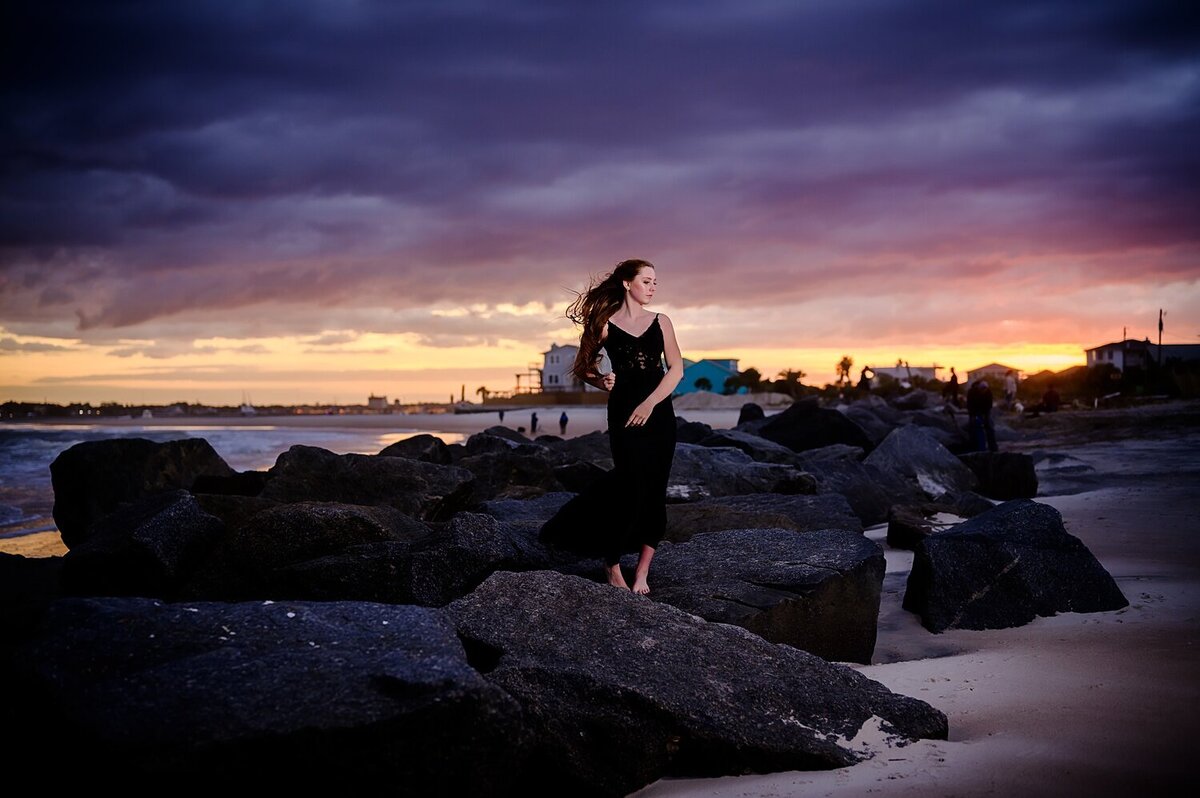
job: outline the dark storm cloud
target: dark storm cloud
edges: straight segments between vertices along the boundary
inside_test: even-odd
[[[918,292],[947,278],[991,280],[1005,265],[962,274],[962,262],[1150,249],[1161,256],[1138,259],[1139,276],[1194,280],[1200,194],[1200,30],[1183,3],[759,2],[552,4],[525,2],[11,3],[6,5],[0,202],[0,320],[11,329],[53,317],[91,336],[202,310],[216,322],[271,304],[302,303],[315,319],[366,302],[416,308],[436,302],[561,301],[560,289],[630,253],[659,257],[690,278],[678,281],[671,300],[689,305],[721,300],[730,304],[780,303],[816,293],[907,287]],[[1105,259],[1089,277],[1130,279],[1129,264]],[[413,322],[431,346],[469,338]]]

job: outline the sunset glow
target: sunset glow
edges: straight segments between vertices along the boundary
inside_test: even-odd
[[[1165,309],[1164,343],[1200,343],[1200,46],[1182,5],[1134,2],[977,4],[922,0],[878,3],[623,3],[544,8],[519,2],[400,4],[300,2],[229,5],[28,3],[11,12],[0,215],[0,400],[241,403],[363,403],[372,392],[409,403],[507,389],[554,343],[574,343],[578,334],[562,314],[575,291],[625,257],[647,258],[658,268],[660,310],[673,317],[685,358],[729,357],[768,376],[800,368],[808,385],[832,382],[843,354],[862,365],[955,366],[959,373],[996,361],[1030,373],[1085,363],[1084,349],[1128,337],[1157,339],[1158,310]]]

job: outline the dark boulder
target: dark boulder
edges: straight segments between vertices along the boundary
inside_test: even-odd
[[[731,447],[743,451],[756,461],[763,462],[796,465],[798,455],[790,449],[760,436],[734,429],[716,429],[699,441],[700,445],[711,447]]]
[[[499,572],[447,609],[472,661],[499,687],[519,701],[535,734],[534,755],[514,775],[527,793],[620,797],[664,776],[701,776],[840,767],[862,760],[872,753],[855,738],[863,729],[900,740],[947,736],[946,717],[920,700],[894,694],[848,667],[835,665],[793,647],[773,644],[737,626],[709,623],[676,608],[586,580],[546,571],[517,574]]]
[[[334,554],[362,544],[394,541],[403,550],[432,532],[428,526],[390,507],[316,502],[297,502],[268,508],[250,517],[238,527],[229,530],[198,567],[182,590],[183,595],[195,599],[222,600],[243,600],[255,598],[290,598],[307,597],[289,570],[301,563]],[[320,594],[324,598],[332,596],[326,591]],[[341,598],[355,597],[352,593]]]
[[[557,480],[555,467],[545,454],[539,451],[528,451],[525,446],[518,449],[496,450],[464,457],[457,462],[456,467],[470,471],[474,476],[471,505],[498,498],[522,498],[563,490],[563,485]]]
[[[4,665],[8,660],[6,648],[15,641],[24,638],[36,628],[41,617],[52,602],[63,595],[60,587],[63,557],[27,557],[0,552],[0,675],[5,674]],[[7,681],[11,686],[16,682]]]
[[[665,539],[676,542],[683,542],[698,534],[732,529],[751,528],[781,528],[804,532],[825,529],[842,529],[862,534],[862,524],[844,498],[837,494],[803,495],[755,494],[746,496],[717,497],[686,504],[671,504],[667,506],[667,526]]]
[[[190,489],[197,478],[202,475],[231,478],[237,475],[203,438],[191,438],[161,443],[139,438],[116,438],[76,444],[63,452],[49,465],[55,497],[53,516],[65,544],[71,548],[84,540],[92,523],[112,511],[121,503],[131,501],[147,494],[179,489]]]
[[[955,454],[965,451],[971,444],[969,437],[953,412],[931,409],[908,414],[906,421],[910,424],[917,427]]]
[[[480,432],[469,436],[464,445],[464,456],[468,457],[488,453],[507,453],[518,449],[528,452],[539,451],[542,447],[538,444],[533,443],[523,436],[517,441],[509,437]],[[516,436],[520,433],[511,433]]]
[[[556,466],[552,469],[554,478],[566,491],[580,493],[591,487],[607,473],[604,468],[587,461],[577,461]]]
[[[874,409],[858,403],[850,405],[838,409],[864,432],[873,447],[881,443],[896,425],[883,420]]]
[[[523,534],[488,515],[472,513],[460,513],[441,530],[415,547],[407,562],[408,571],[403,581],[411,586],[411,602],[426,606],[441,606],[469,592],[492,573],[500,570],[517,571],[543,567],[548,563],[547,553],[534,534]]]
[[[1039,616],[1047,616],[1062,612],[1094,612],[1120,609],[1128,604],[1115,582],[1080,540],[1066,532],[1060,513],[1052,507],[1027,500],[1011,500],[945,531],[928,535],[918,547],[904,597],[904,608],[921,616],[923,625],[935,633],[950,629],[989,629],[1021,626]]]
[[[676,416],[676,438],[677,442],[693,444],[699,443],[713,431],[710,425],[699,422],[688,422],[686,419]]]
[[[536,531],[500,523],[492,516],[463,512],[436,529],[414,528],[411,535],[336,547],[326,554],[295,556],[269,570],[246,577],[244,584],[261,586],[256,593],[243,588],[238,598],[263,597],[321,601],[350,600],[440,606],[466,593],[495,570],[526,570],[553,566],[553,560],[536,540]],[[219,597],[209,592],[198,597]]]
[[[466,506],[472,495],[474,476],[464,469],[398,457],[354,454],[338,455],[321,448],[297,445],[282,454],[269,472],[270,480],[261,497],[284,502],[318,501],[368,505],[389,505],[408,515],[427,520],[445,519]]]
[[[928,535],[948,529],[962,522],[965,518],[938,504],[928,503],[895,505],[889,511],[886,541],[891,548],[915,550]]]
[[[675,500],[689,501],[714,496],[726,496],[768,492],[791,494],[816,492],[815,479],[791,466],[756,462],[740,450],[729,448],[715,448],[689,444],[677,444],[668,485],[668,497]]]
[[[756,403],[748,402],[742,405],[737,422],[738,427],[749,422],[763,420],[765,419],[765,414],[762,407]]]
[[[509,427],[502,425],[495,425],[485,429],[481,434],[484,434],[505,439],[517,444],[529,444],[530,440],[527,436]]]
[[[992,499],[1006,500],[1036,497],[1038,488],[1038,481],[1033,459],[1029,454],[1005,452],[975,452],[961,455],[960,459],[975,475],[979,482],[978,492]]]
[[[223,534],[226,528],[220,519],[205,512],[195,498],[185,490],[146,495],[95,521],[87,538],[69,551],[64,558],[62,580],[64,592],[77,595],[144,596],[171,597]]]
[[[597,465],[606,470],[613,468],[609,437],[605,432],[598,431],[563,440],[549,445],[548,448],[559,456],[561,464],[565,464],[577,461],[584,461]]]
[[[218,476],[203,474],[197,475],[190,488],[191,493],[200,494],[239,496],[254,497],[260,495],[266,485],[268,478],[267,472],[261,471],[236,472],[231,476]]]
[[[858,425],[838,411],[819,407],[816,401],[802,400],[796,402],[779,414],[770,417],[757,434],[798,452],[835,444],[845,444],[869,450],[873,447],[871,440]]]
[[[252,515],[272,507],[280,506],[281,503],[274,500],[257,497],[223,494],[209,494],[199,493],[194,495],[197,503],[204,512],[220,519],[227,529],[237,528]]]
[[[895,429],[863,462],[900,477],[919,489],[929,498],[937,498],[947,493],[974,490],[979,482],[968,468],[954,455],[921,428],[913,426],[905,426]]]
[[[831,446],[800,453],[796,456],[802,468],[815,479],[820,493],[833,493],[843,496],[864,525],[873,525],[886,521],[892,504],[919,501],[926,497],[917,487],[898,475],[859,461],[863,449],[846,446]]]
[[[516,703],[471,667],[452,627],[438,610],[354,602],[307,603],[282,602],[166,604],[144,598],[63,599],[51,608],[42,631],[22,656],[23,689],[35,695],[22,708],[56,730],[60,745],[70,746],[70,766],[80,772],[112,772],[134,777],[187,776],[189,786],[228,786],[230,779],[261,778],[292,788],[326,779],[353,784],[364,778],[381,779],[414,794],[510,795],[516,788],[513,763],[525,760],[529,739]]]
[[[940,397],[932,392],[920,389],[914,389],[904,394],[898,395],[891,399],[890,402],[896,408],[902,410],[919,410],[927,407],[940,401]]]
[[[712,621],[737,625],[776,643],[785,643],[829,660],[870,663],[876,640],[876,625],[886,564],[882,550],[876,543],[853,531],[830,529],[802,533],[781,529],[738,529],[697,535],[686,543],[665,546],[655,557],[651,597]]]
[[[972,491],[959,494],[946,494],[936,501],[893,505],[888,514],[887,543],[893,548],[914,550],[926,536],[935,532],[943,531],[967,519],[990,510],[996,505]]]
[[[453,462],[450,451],[442,439],[428,434],[420,434],[389,445],[379,452],[380,456],[402,457],[442,465],[449,465]]]
[[[575,495],[570,492],[552,492],[535,498],[515,500],[494,500],[483,503],[478,511],[489,515],[504,523],[527,527],[536,531]]]

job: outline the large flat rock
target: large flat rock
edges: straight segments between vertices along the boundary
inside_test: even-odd
[[[894,694],[848,667],[833,664],[789,646],[775,644],[736,626],[710,623],[682,610],[615,588],[548,571],[494,574],[474,591],[447,608],[472,661],[486,673],[488,680],[519,700],[534,731],[535,766],[520,773],[519,780],[530,794],[599,795],[622,796],[665,775],[702,776],[846,766],[870,755],[855,737],[865,730],[880,730],[897,741],[946,735],[946,717],[922,701]]]
[[[651,597],[709,620],[738,625],[773,642],[788,644],[830,660],[870,663],[876,640],[876,626],[886,562],[880,546],[857,532],[838,529],[803,532],[780,529],[738,529],[697,535],[686,543],[664,546],[653,561]]]
[[[861,533],[864,527],[844,497],[838,494],[804,495],[754,494],[712,498],[686,504],[672,504],[667,506],[667,527],[665,539],[681,543],[698,534],[737,528],[782,528],[806,531],[825,529],[844,529]]]
[[[146,598],[63,599],[50,608],[41,631],[19,659],[26,689],[40,699],[22,707],[56,723],[55,757],[84,772],[97,768],[131,777],[188,775],[190,785],[252,776],[292,785],[313,778],[358,781],[365,777],[382,778],[412,794],[508,794],[512,783],[511,760],[521,758],[527,738],[516,703],[471,668],[456,634],[441,612],[414,607],[350,602],[308,603],[283,602],[164,604]]]

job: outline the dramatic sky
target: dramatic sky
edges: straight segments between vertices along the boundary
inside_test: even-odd
[[[735,357],[767,374],[795,367],[823,385],[844,353],[857,363],[958,366],[959,372],[995,360],[1030,371],[1080,364],[1084,348],[1129,337],[1157,337],[1158,309],[1167,310],[1164,341],[1196,343],[1200,326],[1200,27],[1186,2],[963,2],[959,0],[796,0],[541,2],[515,0],[156,2],[12,0],[0,12],[3,69],[0,168],[0,399],[240,402],[364,401],[370,391],[405,401],[446,398],[461,385],[505,390],[552,342],[569,343],[576,334],[562,315],[572,291],[626,257],[647,258],[658,266],[660,308],[674,319],[685,357]]]

